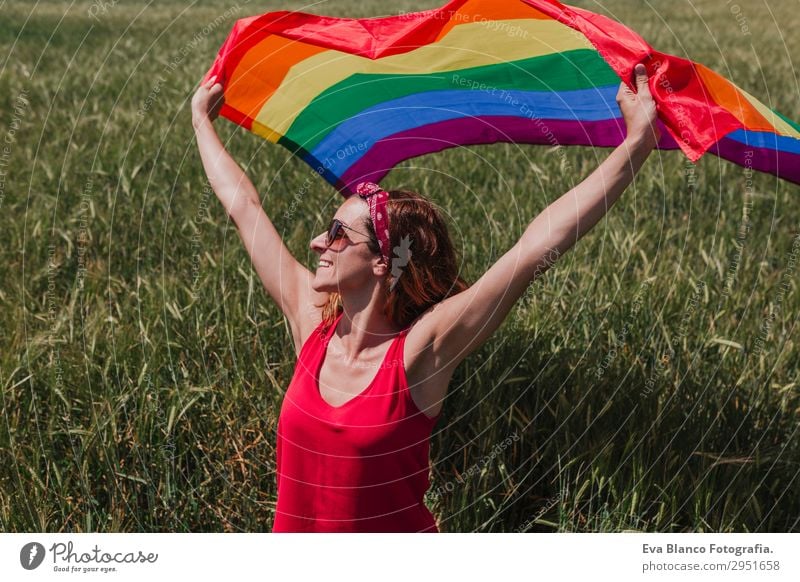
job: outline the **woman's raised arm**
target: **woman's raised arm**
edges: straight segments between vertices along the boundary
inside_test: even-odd
[[[310,285],[314,275],[293,257],[265,212],[255,187],[224,147],[211,123],[217,116],[222,104],[222,86],[212,77],[198,88],[192,100],[192,121],[202,162],[212,188],[236,227],[254,266],[265,288],[289,321],[298,355],[302,343],[321,319],[312,309],[314,305],[320,305],[325,301],[327,294],[314,292]]]
[[[417,335],[431,344],[435,361],[443,367],[454,367],[490,337],[500,325],[532,280],[544,272],[604,216],[629,184],[657,143],[660,134],[656,126],[656,108],[648,87],[646,68],[642,65],[636,65],[636,94],[622,83],[617,98],[627,129],[626,138],[590,176],[551,204],[531,222],[519,241],[507,252],[470,288],[441,302],[422,315],[415,325]]]

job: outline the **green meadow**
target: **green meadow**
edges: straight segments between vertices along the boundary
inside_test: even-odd
[[[296,361],[287,322],[264,291],[234,228],[207,183],[195,145],[189,105],[192,94],[236,19],[283,8],[340,16],[380,16],[436,7],[438,2],[332,0],[307,6],[295,1],[0,2],[0,411],[0,530],[10,532],[270,532],[275,508],[275,433],[280,405]],[[800,332],[800,187],[706,156],[695,166],[677,152],[656,152],[604,220],[528,289],[499,331],[457,370],[431,441],[431,486],[426,500],[444,532],[800,532]],[[498,144],[460,148],[407,161],[387,175],[383,187],[414,189],[432,198],[448,216],[464,276],[471,284],[514,243],[539,212],[591,172],[610,150]],[[700,61],[789,117],[800,121],[800,14],[794,1],[757,4],[707,0],[669,3],[604,0],[579,5],[618,18],[660,50]],[[317,256],[308,248],[343,198],[290,152],[220,118],[215,124],[221,138],[261,193],[264,207],[297,259],[311,268]]]

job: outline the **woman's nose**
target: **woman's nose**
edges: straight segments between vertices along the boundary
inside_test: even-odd
[[[326,250],[325,239],[326,233],[322,233],[311,240],[310,244],[310,248],[314,251],[320,253],[324,252]]]

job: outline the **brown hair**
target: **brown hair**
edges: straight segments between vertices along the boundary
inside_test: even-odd
[[[468,288],[468,284],[458,275],[458,260],[445,222],[439,211],[429,200],[417,193],[405,190],[390,190],[386,205],[389,217],[389,235],[392,263],[398,258],[395,248],[409,248],[411,257],[404,266],[400,266],[401,274],[392,290],[389,275],[384,282],[388,298],[385,307],[385,314],[394,324],[404,329],[430,307],[450,296],[461,292]],[[342,310],[340,294],[333,292],[323,308],[323,329],[327,329]],[[368,216],[364,221],[364,227],[370,238],[368,246],[373,253],[380,254],[380,247],[371,221]],[[402,239],[406,237],[407,245],[402,245]],[[405,254],[401,249],[400,258]]]

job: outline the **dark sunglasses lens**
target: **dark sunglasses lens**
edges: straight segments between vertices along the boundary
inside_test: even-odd
[[[329,247],[339,236],[341,231],[341,223],[337,220],[333,220],[329,226],[326,243]]]

